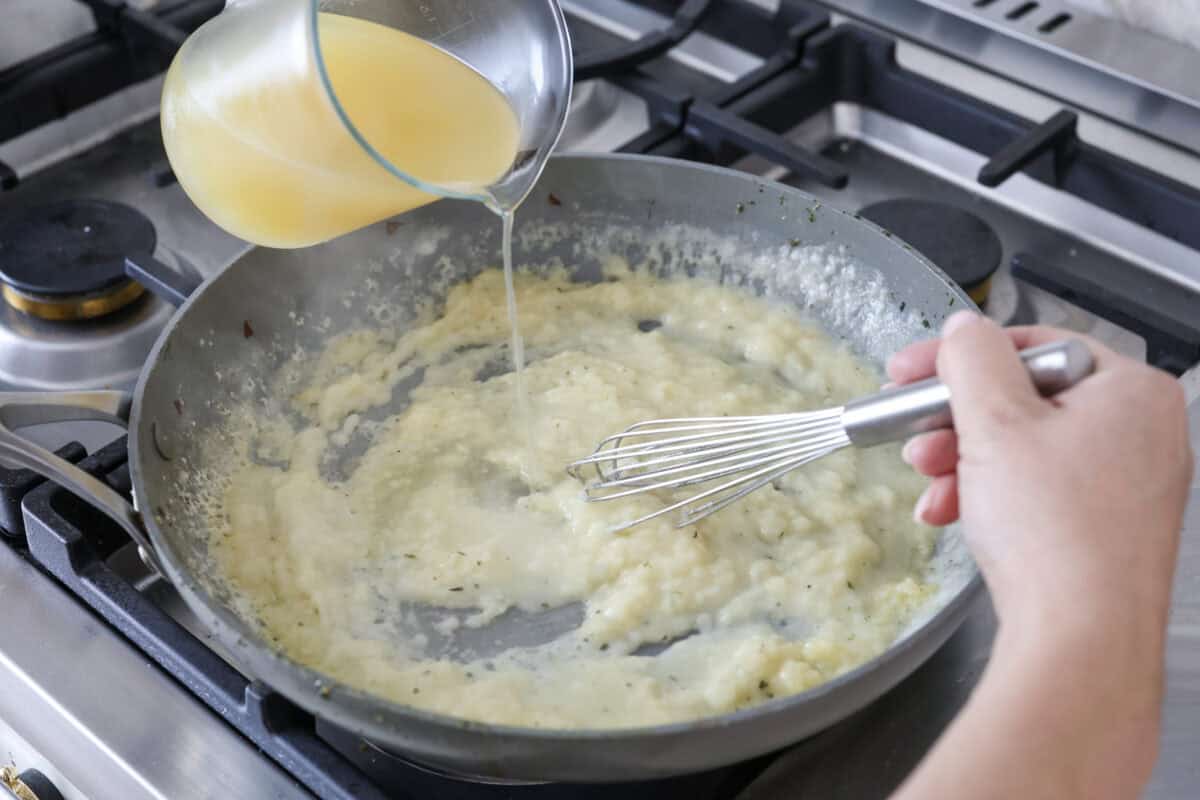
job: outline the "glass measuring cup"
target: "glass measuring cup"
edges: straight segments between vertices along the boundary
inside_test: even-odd
[[[498,210],[511,209],[530,191],[561,132],[570,102],[573,66],[568,31],[557,0],[230,0],[223,11],[189,36],[168,71],[162,99],[162,130],[168,157],[185,192],[207,216],[230,232],[258,245],[299,247],[321,242],[444,196],[478,200]]]

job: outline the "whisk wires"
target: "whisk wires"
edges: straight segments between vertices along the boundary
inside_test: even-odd
[[[641,422],[603,440],[592,455],[572,463],[567,471],[584,482],[588,502],[608,501],[648,493],[723,482],[618,526],[615,530],[624,530],[663,515],[679,511],[678,526],[685,527],[719,510],[801,466],[850,444],[841,422],[842,408],[814,412],[760,416],[663,419]]]

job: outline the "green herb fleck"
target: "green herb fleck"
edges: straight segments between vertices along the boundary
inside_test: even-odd
[[[736,206],[736,210],[738,214],[744,213],[745,209],[745,203],[739,202]]]

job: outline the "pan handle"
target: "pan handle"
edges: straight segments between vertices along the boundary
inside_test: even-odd
[[[62,486],[91,504],[121,526],[139,547],[142,557],[153,570],[163,574],[139,513],[123,496],[94,476],[16,433],[14,429],[34,425],[67,421],[105,421],[127,427],[132,400],[127,393],[115,391],[90,392],[0,392],[0,456],[21,467],[29,469]]]

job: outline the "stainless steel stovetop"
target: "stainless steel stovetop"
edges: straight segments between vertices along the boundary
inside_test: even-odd
[[[19,553],[0,541],[0,760],[43,772],[66,798],[309,797],[312,791],[243,736],[114,628]],[[919,196],[969,209],[993,227],[1004,248],[986,312],[1002,322],[1042,322],[1088,332],[1122,351],[1142,358],[1147,349],[1141,337],[1014,277],[1008,265],[1014,255],[1035,252],[1111,270],[1146,270],[1200,291],[1200,252],[1024,175],[1017,174],[993,189],[975,180],[987,156],[865,105],[839,101],[786,131],[789,140],[845,168],[852,178],[845,188],[831,188],[752,154],[735,159],[734,166],[801,187],[830,204],[856,210],[885,199]],[[0,193],[0,216],[46,201],[87,196],[127,203],[149,217],[157,233],[156,257],[182,273],[203,278],[218,271],[247,247],[207,222],[163,172],[165,168],[154,110],[158,81],[153,79],[62,121],[0,145],[0,158],[23,178],[16,190]],[[957,635],[918,673],[857,717],[777,758],[736,791],[745,800],[792,796],[879,797],[908,772],[964,702],[987,661],[995,620],[985,597]],[[37,322],[7,307],[0,308],[0,386],[22,390],[130,385],[171,307],[148,297],[128,311],[89,327]],[[1193,794],[1200,778],[1194,755],[1200,748],[1200,481],[1198,477],[1181,552],[1168,651],[1168,686],[1162,756],[1147,797],[1172,799]],[[962,10],[913,12],[913,2],[878,10],[881,26],[919,41],[899,47],[902,65],[1033,120],[1048,117],[1061,104],[1028,87],[1029,79],[999,77],[986,57],[962,62],[962,38],[940,43],[929,14],[954,12],[946,28],[961,34]],[[1111,94],[1094,115],[1079,107],[1081,137],[1193,187],[1200,187],[1200,148],[1193,142],[1163,143],[1161,134],[1187,115],[1188,103],[1176,97],[1156,130],[1153,121],[1127,128],[1108,119],[1127,97],[1129,84],[1113,78]],[[655,129],[653,109],[626,82],[599,80],[580,85],[563,149],[614,150]],[[672,50],[655,74],[686,73],[695,85],[720,89],[764,67],[765,56],[707,33],[696,33]],[[608,0],[563,0],[576,28],[597,40],[630,40],[666,26],[655,4]],[[169,586],[149,575],[128,546],[109,555],[107,567],[204,642],[204,632]],[[40,441],[57,446],[76,439],[93,452],[120,433],[105,426],[59,427],[32,432]],[[354,742],[352,760],[405,780],[407,767]],[[1194,445],[1200,452],[1200,370],[1182,377],[1191,395]],[[407,796],[477,796],[467,793],[411,782]],[[840,2],[834,11],[870,19],[878,4]],[[1047,82],[1060,97],[1078,59]],[[775,9],[769,0],[727,0],[730,4]],[[1102,81],[1089,81],[1085,94],[1101,93]],[[516,789],[480,796],[522,796]],[[90,141],[81,148],[81,125]]]

